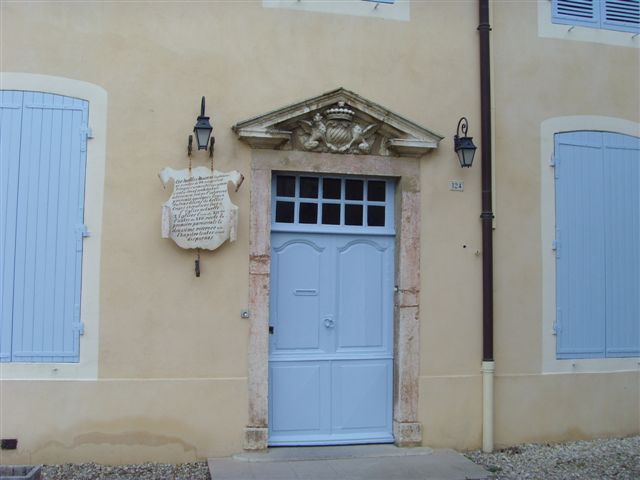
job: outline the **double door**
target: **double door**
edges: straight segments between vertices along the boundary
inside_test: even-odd
[[[394,236],[285,232],[272,232],[270,305],[269,408],[269,445],[315,445],[392,442],[393,308]]]

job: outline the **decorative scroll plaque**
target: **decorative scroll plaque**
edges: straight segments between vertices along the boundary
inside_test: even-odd
[[[173,178],[174,186],[172,195],[162,208],[162,238],[172,238],[180,248],[191,249],[195,248],[213,250],[219,247],[228,239],[232,242],[236,239],[238,216],[238,207],[231,202],[228,192],[228,182],[233,183],[237,191],[244,178],[238,171],[225,172],[213,171],[206,167],[198,167],[191,169],[176,170],[166,167],[158,174],[164,186]]]

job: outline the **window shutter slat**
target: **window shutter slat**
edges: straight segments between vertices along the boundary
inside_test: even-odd
[[[640,0],[604,0],[601,5],[601,17],[602,27],[607,29],[631,32],[640,32]]]
[[[583,358],[602,357],[605,353],[605,269],[604,259],[605,246],[602,228],[604,213],[602,202],[602,176],[603,168],[601,132],[573,132],[556,135],[557,178],[556,183],[556,226],[563,233],[560,240],[562,253],[556,260],[556,295],[557,309],[562,312],[562,317],[557,319],[557,358]]]
[[[5,362],[11,360],[11,343],[13,311],[14,262],[15,246],[15,232],[17,216],[17,183],[19,167],[20,142],[23,93],[15,91],[0,91],[0,361]]]
[[[552,0],[552,21],[555,23],[596,27],[600,25],[600,10],[598,0]]]
[[[81,132],[87,125],[87,102],[57,95],[29,92],[25,92],[18,195],[19,218],[16,233],[17,240],[14,303],[13,360],[25,362],[74,362],[79,360],[79,336],[75,305],[79,304],[80,292],[82,250],[77,248],[78,226],[83,223],[83,213],[85,154]]]
[[[606,320],[607,324],[606,339],[607,356],[614,357],[640,356],[640,139],[625,135],[604,132],[604,190],[606,246]]]

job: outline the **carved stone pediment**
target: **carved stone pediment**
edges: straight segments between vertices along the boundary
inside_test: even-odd
[[[239,138],[254,148],[292,150],[346,154],[368,154],[388,156],[409,156],[418,157],[435,148],[443,137],[416,124],[350,91],[341,88],[239,123],[233,127]]]

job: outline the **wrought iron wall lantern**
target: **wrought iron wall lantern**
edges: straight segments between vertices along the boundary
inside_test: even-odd
[[[466,136],[468,129],[468,121],[465,117],[461,117],[458,123],[456,135],[454,137],[454,149],[458,156],[461,167],[471,167],[473,162],[474,155],[477,148],[474,144],[471,137]]]
[[[201,111],[193,130],[195,134],[197,143],[198,150],[209,150],[209,156],[212,157],[214,148],[215,138],[212,134],[213,129],[209,121],[210,117],[205,116],[205,98],[203,95],[201,102]],[[193,148],[193,135],[189,135],[188,142],[188,155],[191,156]]]

